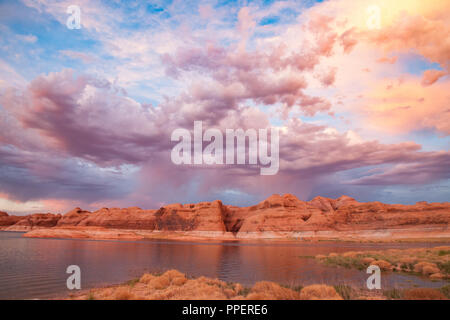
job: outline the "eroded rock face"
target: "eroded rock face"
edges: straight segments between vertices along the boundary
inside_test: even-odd
[[[34,228],[73,227],[98,227],[110,229],[121,229],[159,231],[205,231],[239,233],[280,232],[313,231],[380,230],[400,228],[407,226],[431,226],[435,225],[446,226],[450,225],[450,203],[431,203],[421,202],[414,205],[392,205],[375,202],[361,203],[352,198],[345,196],[335,199],[317,197],[309,201],[302,201],[290,194],[283,195],[273,195],[260,203],[249,207],[239,207],[223,205],[221,201],[205,202],[194,204],[173,204],[165,206],[157,210],[146,210],[136,207],[122,209],[118,208],[105,208],[92,212],[76,208],[63,215],[43,214],[35,214],[24,217],[14,217],[4,213],[0,213],[0,226],[11,226],[10,228],[29,230]]]
[[[7,215],[9,214],[3,211],[0,211],[0,227],[7,227],[15,224],[20,220],[24,218],[23,216],[21,217],[22,216]]]
[[[196,204],[178,205],[170,205],[159,209],[155,214],[155,229],[165,231],[174,231],[178,230],[185,231],[192,231],[196,230],[207,231],[227,231],[224,222],[224,211],[225,209],[221,201],[214,201],[212,202],[203,202]]]
[[[157,210],[146,210],[136,207],[122,209],[118,208],[104,208],[87,214],[85,218],[80,221],[76,226],[93,226],[120,229],[130,229],[153,230],[155,224],[154,220],[155,220],[154,214]]]
[[[58,227],[67,226],[74,226],[78,225],[81,221],[87,218],[90,213],[89,211],[85,211],[80,208],[77,207],[63,215],[58,221],[57,225]]]
[[[321,224],[327,221],[325,214],[318,208],[289,194],[281,195],[273,195],[264,201],[254,206],[240,209],[239,216],[243,217],[244,221],[239,231],[240,232],[283,231],[309,230],[307,226],[313,227],[319,220]]]
[[[61,214],[41,213],[36,213],[23,217],[16,223],[10,226],[5,230],[14,231],[26,231],[31,230],[35,228],[48,228],[55,227],[61,217]]]

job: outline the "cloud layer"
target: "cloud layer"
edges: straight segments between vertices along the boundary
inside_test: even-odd
[[[445,199],[449,177],[450,96],[448,92],[450,65],[450,27],[447,16],[450,6],[443,1],[396,3],[381,1],[381,24],[379,29],[368,29],[366,8],[371,2],[330,1],[299,6],[294,0],[268,4],[256,2],[243,7],[204,2],[192,7],[160,4],[152,7],[118,5],[114,7],[95,2],[82,2],[82,28],[74,45],[69,46],[45,34],[20,33],[5,22],[0,30],[10,36],[0,41],[2,52],[10,53],[16,45],[16,60],[0,61],[0,197],[18,203],[40,203],[40,208],[67,209],[75,203],[88,207],[136,205],[154,207],[170,202],[190,202],[223,198],[235,204],[246,204],[249,199],[261,199],[273,193],[289,192],[306,199],[319,194],[333,196],[345,193],[367,200],[375,200],[388,188],[423,188],[424,197],[429,186],[444,186],[438,199]],[[194,121],[203,121],[205,129],[260,129],[275,126],[280,129],[280,171],[276,176],[261,177],[257,166],[241,165],[206,166],[176,166],[170,160],[172,130],[179,128],[192,130]],[[25,1],[24,13],[33,12],[61,26],[53,33],[65,36],[65,2],[30,1]],[[38,60],[47,55],[53,64],[31,64],[33,54]],[[418,199],[405,199],[401,191],[401,202],[412,202]],[[56,43],[51,51],[48,43]]]

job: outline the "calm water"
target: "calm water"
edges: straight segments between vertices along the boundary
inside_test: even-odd
[[[45,298],[67,295],[66,280],[69,275],[65,273],[67,266],[78,265],[81,269],[81,281],[82,289],[120,283],[139,276],[146,271],[162,271],[173,268],[194,276],[202,275],[250,285],[257,281],[268,280],[291,285],[298,284],[350,282],[359,287],[363,287],[368,276],[362,271],[339,268],[325,267],[310,259],[299,257],[354,250],[423,247],[436,246],[442,244],[364,244],[354,243],[284,244],[229,242],[201,243],[166,241],[102,241],[78,240],[22,238],[23,233],[9,232],[0,232],[0,299],[22,299]],[[424,287],[441,287],[445,282],[432,282],[422,278],[392,273],[382,273],[382,287],[410,287],[415,284]]]

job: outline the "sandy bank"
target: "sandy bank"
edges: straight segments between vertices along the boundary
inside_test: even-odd
[[[243,240],[261,240],[284,241],[324,241],[328,240],[333,241],[399,241],[450,241],[450,234],[447,226],[416,226],[381,230],[376,230],[310,231],[288,232],[242,232],[238,233],[214,231],[170,231],[146,230],[114,229],[98,227],[66,227],[38,228],[27,232],[24,236],[32,238],[57,238],[80,239],[111,240],[134,240],[157,239],[184,240],[184,241],[195,240],[213,240],[220,241]],[[21,230],[9,230],[12,231],[23,231]]]

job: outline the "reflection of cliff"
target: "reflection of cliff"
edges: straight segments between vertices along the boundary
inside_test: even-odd
[[[282,195],[274,195],[259,204],[249,207],[239,207],[223,205],[221,201],[205,202],[194,204],[174,204],[165,206],[157,210],[145,210],[135,207],[123,209],[115,208],[103,208],[94,212],[85,211],[77,208],[63,215],[43,214],[35,214],[23,217],[10,216],[5,213],[0,213],[0,227],[5,230],[31,230],[43,228],[59,229],[68,227],[74,230],[81,230],[85,227],[100,227],[104,229],[127,230],[137,230],[171,232],[176,231],[209,233],[213,237],[219,233],[225,233],[241,237],[247,234],[278,232],[308,232],[323,231],[327,232],[364,230],[381,231],[421,226],[438,227],[446,231],[450,221],[450,203],[432,203],[420,202],[413,205],[391,205],[378,202],[361,203],[352,198],[344,196],[337,199],[317,197],[310,201],[301,201],[291,194]]]

